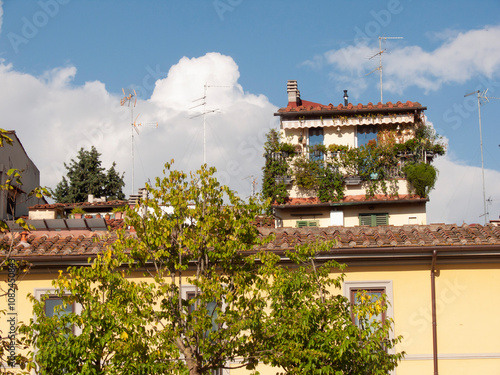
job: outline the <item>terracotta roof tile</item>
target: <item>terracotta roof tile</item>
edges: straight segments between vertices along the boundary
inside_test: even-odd
[[[72,209],[75,207],[95,207],[110,206],[117,207],[124,206],[129,204],[129,202],[125,200],[110,200],[112,201],[100,202],[95,202],[91,203],[87,202],[69,203],[63,203],[43,204],[39,204],[29,207],[30,210],[53,209],[57,208],[66,209]]]
[[[355,107],[351,102],[346,106],[341,103],[334,107],[332,104],[324,105],[308,101],[302,100],[302,104],[298,106],[295,102],[289,102],[287,106],[279,109],[278,114],[282,113],[299,112],[333,112],[352,111],[353,109],[361,111],[369,111],[374,109],[372,108],[383,109],[390,109],[397,108],[402,110],[407,109],[426,109],[418,102],[413,102],[408,100],[404,103],[400,101],[394,104],[389,101],[384,104],[380,102],[375,106],[370,101],[366,106],[359,102]]]
[[[273,203],[273,205],[282,207],[287,206],[292,206],[315,205],[329,203],[344,203],[367,202],[382,202],[380,201],[394,202],[398,201],[405,202],[412,201],[416,202],[420,201],[424,202],[428,200],[427,198],[421,198],[420,196],[411,194],[403,194],[398,196],[394,196],[379,194],[373,196],[368,198],[364,195],[350,195],[339,201],[335,202],[321,202],[318,197],[298,198],[286,198],[284,204]]]
[[[297,245],[311,243],[319,240],[334,241],[334,247],[331,251],[370,249],[375,252],[379,250],[410,247],[426,249],[439,247],[440,248],[486,246],[500,247],[500,229],[493,225],[479,225],[431,224],[427,225],[381,226],[377,227],[359,226],[346,228],[337,226],[333,227],[275,228],[259,227],[260,237],[274,236],[268,244],[263,245],[263,249],[281,251],[293,248]],[[34,232],[29,235],[25,243],[20,242],[20,233],[14,233],[14,242],[10,233],[0,235],[0,256],[6,256],[12,242],[13,246],[11,254],[12,258],[23,258],[35,262],[41,259],[47,260],[53,258],[59,261],[65,257],[81,256],[85,260],[108,248],[116,238],[116,232],[67,231],[53,232],[38,233]]]

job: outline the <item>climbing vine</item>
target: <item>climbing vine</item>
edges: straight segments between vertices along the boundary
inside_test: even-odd
[[[343,199],[345,195],[346,181],[349,177],[356,177],[363,182],[367,198],[380,194],[398,196],[398,179],[407,178],[412,190],[421,197],[427,197],[434,186],[437,176],[437,170],[429,163],[435,155],[445,155],[446,149],[440,138],[431,127],[420,124],[415,133],[401,132],[394,130],[383,130],[379,132],[377,139],[357,148],[341,145],[331,144],[327,146],[317,145],[309,148],[306,153],[298,152],[292,144],[281,141],[279,132],[273,129],[268,133],[265,148],[266,163],[264,167],[263,195],[278,203],[285,203],[292,183],[300,190],[316,195],[323,202],[335,202]]]

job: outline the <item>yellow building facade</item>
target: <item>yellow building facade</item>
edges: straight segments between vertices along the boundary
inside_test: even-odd
[[[404,337],[396,350],[407,352],[394,373],[399,375],[434,374],[497,374],[500,367],[500,350],[498,344],[500,324],[495,317],[500,314],[500,302],[495,289],[500,282],[500,231],[497,226],[440,225],[366,227],[290,228],[259,228],[263,236],[275,236],[266,249],[281,255],[296,245],[320,240],[333,240],[335,244],[329,251],[318,255],[318,262],[334,259],[338,262],[347,264],[343,289],[337,291],[349,298],[352,290],[367,289],[382,290],[390,304],[386,315],[394,320],[394,335]],[[15,233],[13,239],[10,234],[2,236],[3,257],[7,255],[6,249],[11,249],[10,258],[31,263],[31,267],[27,272],[4,269],[2,282],[7,293],[1,300],[0,308],[7,311],[1,321],[2,332],[17,335],[11,328],[14,322],[29,322],[33,317],[31,304],[27,298],[28,294],[38,297],[53,290],[52,281],[57,278],[59,271],[71,265],[83,266],[111,243],[107,232],[83,230],[63,231],[36,231],[29,235]],[[223,375],[245,374],[249,371],[225,369]],[[280,370],[261,366],[261,374],[274,374]],[[15,279],[16,288],[9,289],[9,284]],[[186,293],[190,287],[185,286]]]

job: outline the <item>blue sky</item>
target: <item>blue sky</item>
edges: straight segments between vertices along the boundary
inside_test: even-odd
[[[368,59],[378,51],[378,37],[403,37],[383,42],[384,101],[417,101],[426,106],[428,120],[449,143],[447,156],[437,161],[440,179],[428,205],[428,222],[484,222],[483,212],[477,100],[474,96],[463,98],[470,91],[489,89],[487,96],[500,98],[500,2],[496,1],[314,1],[206,0],[150,1],[4,0],[1,4],[0,55],[0,106],[5,128],[16,130],[24,146],[41,171],[42,184],[55,186],[64,172],[63,163],[74,157],[78,148],[96,145],[107,168],[114,159],[126,174],[127,194],[131,192],[130,114],[128,108],[120,107],[121,89],[135,89],[139,99],[133,113],[138,122],[158,121],[158,129],[143,128],[135,138],[135,189],[161,173],[163,163],[174,158],[179,169],[196,169],[203,160],[203,126],[201,117],[190,119],[197,114],[193,101],[203,95],[203,85],[207,82],[207,108],[220,110],[207,116],[207,162],[217,167],[222,180],[245,196],[249,194],[253,178],[260,183],[262,145],[266,131],[278,123],[272,112],[286,104],[286,81],[296,78],[303,99],[325,104],[341,102],[343,90],[348,89],[351,103],[379,102],[380,96],[378,72],[366,75],[377,67],[378,59]],[[500,147],[499,126],[500,100],[491,98],[481,109],[489,218],[497,218],[500,213]]]

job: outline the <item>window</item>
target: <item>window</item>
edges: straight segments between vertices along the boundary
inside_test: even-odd
[[[324,139],[324,137],[323,128],[309,128],[309,146],[314,149],[314,146],[323,145]],[[323,156],[324,157],[322,152],[318,150],[319,151],[313,151],[310,155],[310,159],[315,161],[319,161],[323,160]]]
[[[183,286],[182,294],[182,298],[188,301],[196,298],[198,294],[197,288],[193,286]],[[219,327],[216,322],[217,317],[216,310],[216,301],[207,304],[207,309],[209,314],[212,315],[212,331],[216,331]],[[211,371],[211,375],[227,375],[227,370],[221,369],[216,369]],[[190,305],[189,313],[193,313],[194,309],[198,303],[196,302]],[[209,332],[205,332],[205,338],[208,336]]]
[[[384,320],[387,318],[394,319],[394,313],[393,290],[392,281],[389,280],[375,281],[368,280],[370,281],[345,281],[343,290],[344,296],[353,304],[357,303],[355,297],[357,292],[361,290],[365,290],[371,295],[376,297],[385,294],[386,298],[387,308],[383,316],[379,316],[378,318]],[[390,339],[394,339],[394,329],[390,330],[389,337]],[[392,348],[389,353],[394,353],[396,349]],[[355,320],[352,321],[357,324]]]
[[[49,317],[54,316],[56,306],[62,306],[62,298],[56,295],[56,290],[52,288],[38,288],[34,290],[34,296],[39,300],[45,295],[49,296],[45,301],[45,314]],[[80,304],[72,304],[59,311],[59,315],[63,315],[69,313],[74,313],[78,314],[82,312],[82,308]],[[73,334],[77,335],[81,334],[81,328],[73,327]]]
[[[367,144],[371,141],[377,141],[377,135],[378,131],[377,127],[373,126],[358,126],[357,129],[357,147],[360,147]]]
[[[315,227],[319,226],[319,221],[317,220],[300,220],[296,222],[296,226],[297,228],[308,227]]]
[[[359,225],[365,225],[373,227],[378,226],[384,225],[388,225],[389,223],[389,217],[388,213],[374,213],[372,214],[359,214]]]
[[[208,313],[212,318],[212,331],[216,331],[218,328],[218,326],[216,322],[217,316],[216,307],[216,302],[214,301],[207,304],[206,307],[208,311]],[[196,298],[197,294],[195,291],[190,291],[186,293],[186,298],[188,301]],[[195,302],[189,306],[189,313],[193,312],[198,302]],[[204,337],[207,337],[209,333],[210,332],[206,332]]]
[[[362,288],[350,288],[350,301],[353,305],[359,303],[359,297],[358,292],[362,292],[364,291],[367,295],[371,297],[373,302],[374,302],[382,298],[386,293],[385,288],[370,288],[366,287],[366,288],[360,287]],[[370,321],[376,320],[385,321],[386,317],[386,312],[384,311],[377,315],[378,316],[373,316]],[[353,322],[355,325],[359,325],[358,318],[352,315]]]
[[[52,317],[56,315],[60,315],[59,316],[74,312],[74,305],[72,304],[65,307],[58,308],[59,311],[56,313],[56,307],[58,306],[62,306],[63,304],[62,298],[54,296],[49,296],[45,301],[45,313],[47,317]]]
[[[322,145],[324,140],[323,128],[309,128],[309,146]]]

